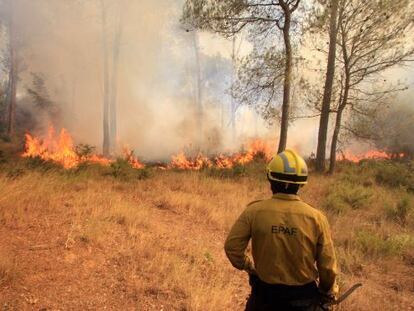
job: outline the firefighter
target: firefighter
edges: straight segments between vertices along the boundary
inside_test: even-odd
[[[300,311],[325,310],[325,306],[333,302],[338,291],[336,282],[337,272],[337,264],[331,235],[327,219],[320,211],[303,202],[297,194],[298,190],[307,183],[308,171],[305,161],[295,151],[286,150],[273,157],[267,167],[267,175],[273,195],[270,199],[251,202],[235,222],[225,242],[225,252],[232,265],[237,269],[244,270],[248,273],[251,287],[251,293],[246,305],[246,311],[257,310],[295,310]],[[246,253],[246,248],[251,238],[252,244],[252,260]]]

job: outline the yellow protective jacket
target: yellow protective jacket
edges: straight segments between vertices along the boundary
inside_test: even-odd
[[[319,281],[319,289],[321,293],[329,295],[336,295],[338,290],[336,284],[337,264],[329,227],[326,217],[319,211],[305,203],[297,195],[277,194],[270,199],[250,203],[234,224],[225,242],[225,251],[232,265],[241,270],[245,270],[251,273],[256,273],[262,281],[271,284],[302,285],[315,281]],[[250,239],[252,239],[252,247],[253,263],[245,252]]]

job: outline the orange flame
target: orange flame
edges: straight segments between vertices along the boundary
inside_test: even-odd
[[[228,156],[221,154],[211,159],[200,153],[196,157],[190,158],[186,156],[184,152],[180,152],[179,154],[173,156],[169,167],[172,168],[195,170],[199,170],[206,167],[216,167],[222,169],[228,169],[232,168],[236,165],[245,165],[260,157],[267,161],[271,159],[272,155],[271,148],[266,142],[259,140],[254,140],[249,145],[247,151],[233,154]]]
[[[25,150],[22,156],[31,158],[38,157],[46,161],[52,161],[60,164],[66,169],[70,169],[78,166],[82,163],[88,162],[106,166],[111,164],[113,160],[94,154],[80,155],[74,146],[73,139],[66,129],[61,129],[60,134],[56,137],[54,127],[49,127],[48,133],[44,139],[26,133]],[[171,161],[167,166],[162,165],[158,167],[161,169],[167,169],[176,168],[186,170],[197,170],[214,167],[221,169],[230,169],[237,165],[245,165],[257,158],[261,158],[268,162],[272,158],[272,152],[270,146],[266,142],[259,140],[253,140],[248,146],[247,150],[230,155],[221,154],[217,156],[210,158],[200,153],[193,157],[188,157],[183,151],[172,157]],[[142,169],[146,166],[135,156],[133,151],[128,148],[124,148],[123,153],[124,157],[134,169]]]
[[[338,155],[338,160],[341,161],[346,160],[352,162],[357,163],[363,160],[375,159],[378,160],[378,159],[389,160],[395,158],[396,156],[399,158],[403,158],[404,154],[402,153],[397,155],[393,155],[388,153],[384,151],[376,150],[370,150],[366,152],[359,154],[354,154],[350,151],[346,151]]]
[[[123,151],[125,158],[132,167],[136,169],[142,169],[146,166],[142,163],[135,157],[134,152],[127,147],[124,147]]]
[[[50,125],[46,138],[42,139],[35,137],[28,133],[25,136],[26,139],[25,144],[25,150],[22,155],[23,157],[32,158],[38,157],[46,161],[50,161],[58,163],[66,169],[74,168],[85,162],[98,164],[106,166],[111,164],[114,161],[96,154],[80,155],[76,152],[72,138],[66,129],[62,128],[58,137],[55,137],[55,129]],[[139,169],[145,168],[144,166],[138,159],[133,156],[133,152],[128,150],[125,153],[125,157],[132,167]]]
[[[172,156],[172,158],[171,162],[169,166],[170,168],[174,168],[190,170],[199,170],[205,167],[210,167],[212,166],[212,162],[206,157],[200,153],[195,157],[193,158],[187,158],[187,157],[184,152],[180,152],[179,154]]]
[[[79,157],[74,150],[73,141],[69,133],[64,129],[62,129],[58,138],[59,139],[54,139],[55,132],[53,127],[49,127],[47,139],[43,140],[35,137],[28,133],[26,134],[25,151],[23,154],[23,157],[39,157],[47,161],[51,161],[59,163],[66,169],[72,168],[78,165],[80,160]]]

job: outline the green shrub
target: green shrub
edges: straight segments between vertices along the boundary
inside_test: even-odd
[[[326,210],[330,211],[336,214],[341,214],[348,210],[348,206],[343,200],[339,194],[335,193],[329,193],[327,197],[325,199],[322,204],[322,207]]]
[[[136,178],[140,179],[141,180],[150,178],[154,176],[154,172],[153,169],[145,167],[145,168],[137,170],[138,169],[135,169],[136,173]]]
[[[119,158],[117,160],[110,165],[111,169],[110,175],[111,175],[116,178],[121,178],[126,177],[132,168],[129,163],[126,160]]]
[[[341,213],[349,208],[354,209],[358,209],[363,208],[369,205],[373,196],[373,190],[362,185],[358,184],[353,184],[347,181],[339,181],[331,187],[328,194],[322,204],[325,209],[332,211],[336,213]]]
[[[391,187],[403,187],[410,191],[414,191],[414,174],[412,169],[409,164],[398,163],[394,162],[386,162],[377,166],[376,174],[375,175],[376,181],[380,184],[385,185]]]
[[[118,158],[115,162],[111,163],[109,175],[113,176],[114,178],[126,180],[138,179],[140,180],[149,178],[153,176],[153,172],[151,168],[136,169],[132,167],[128,161],[124,159]]]
[[[413,203],[411,198],[407,195],[405,196],[404,196],[399,200],[395,206],[389,205],[389,204],[385,206],[385,210],[388,218],[399,223],[404,226],[405,225],[406,225],[409,214],[413,209]]]
[[[77,155],[82,158],[85,158],[92,155],[96,148],[97,147],[87,144],[80,144],[76,146],[75,149]]]
[[[364,255],[369,256],[373,258],[377,258],[391,256],[401,256],[405,250],[414,246],[414,241],[412,237],[408,234],[401,234],[392,236],[382,237],[372,232],[364,231],[359,231],[356,236],[356,243],[358,248]]]
[[[369,203],[371,198],[374,194],[370,191],[369,191],[362,187],[354,187],[350,188],[345,188],[346,190],[342,195],[344,202],[348,204],[352,209],[357,209],[361,208],[365,206]]]
[[[62,169],[62,167],[58,164],[50,161],[46,161],[44,160],[40,157],[29,157],[31,158],[26,158],[25,163],[26,161],[26,167],[29,169],[34,169],[42,171],[47,171],[51,170]]]

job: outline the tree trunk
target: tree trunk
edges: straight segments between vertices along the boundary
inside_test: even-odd
[[[236,140],[236,102],[234,98],[234,90],[235,72],[234,72],[236,68],[236,52],[235,48],[236,42],[236,37],[237,36],[233,35],[232,42],[232,64],[233,68],[231,78],[231,120],[232,134],[232,138],[233,144]]]
[[[329,174],[333,174],[335,169],[336,163],[336,159],[337,145],[341,127],[343,110],[344,111],[347,104],[348,97],[349,91],[349,79],[347,76],[346,80],[343,98],[338,108],[333,135],[332,136],[331,148],[330,153]]]
[[[337,39],[337,33],[338,29],[337,24],[337,20],[338,4],[339,0],[332,0],[331,3],[330,30],[330,37],[328,59],[327,69],[321,113],[318,137],[318,142],[316,160],[316,169],[319,173],[325,171],[326,152],[327,136],[329,120],[331,98],[333,82],[335,70],[336,43]]]
[[[200,148],[203,141],[203,115],[202,92],[202,85],[201,87],[202,82],[201,73],[200,54],[199,47],[198,34],[195,29],[193,32],[193,43],[195,62],[195,85],[196,83],[195,92],[195,96],[197,108],[197,120],[199,131],[199,137],[198,137]]]
[[[17,78],[18,78],[17,69],[17,58],[16,53],[15,30],[13,8],[13,3],[14,2],[10,1],[10,11],[9,34],[9,43],[10,57],[9,80],[9,87],[7,96],[8,100],[7,123],[7,136],[12,137],[15,133],[15,126],[16,104]]]
[[[334,132],[332,138],[330,156],[329,174],[333,174],[335,168],[336,162],[336,158],[337,144],[342,122],[342,115],[348,103],[348,99],[350,87],[351,79],[350,65],[350,61],[348,53],[346,46],[346,40],[347,34],[342,27],[341,35],[342,47],[342,55],[344,63],[345,77],[345,83],[343,91],[343,95],[338,108],[335,125]]]
[[[108,156],[110,152],[110,143],[109,120],[109,83],[108,60],[108,45],[107,41],[106,20],[107,16],[106,15],[106,9],[105,5],[104,0],[101,0],[102,18],[102,31],[103,63],[103,73],[104,77],[103,94],[103,155]]]
[[[122,15],[120,15],[118,24],[114,39],[113,46],[113,58],[112,69],[111,90],[110,95],[111,93],[110,102],[110,139],[111,143],[110,147],[111,151],[116,152],[117,136],[117,104],[118,82],[118,71],[119,63],[120,47],[120,43],[122,35],[122,27],[123,19]]]
[[[291,80],[292,70],[292,51],[290,39],[290,26],[291,18],[289,10],[285,10],[285,21],[283,29],[283,33],[285,48],[285,54],[286,58],[285,63],[284,82],[283,97],[282,110],[281,121],[280,136],[278,150],[278,154],[286,149],[287,141],[287,135],[289,123],[290,97]]]
[[[10,87],[9,91],[10,93],[8,97],[9,101],[8,105],[7,126],[7,134],[10,138],[11,137],[15,134],[15,125],[16,107],[16,103],[17,81],[17,75],[15,53],[15,48],[11,46],[11,66],[9,75],[10,83]]]

